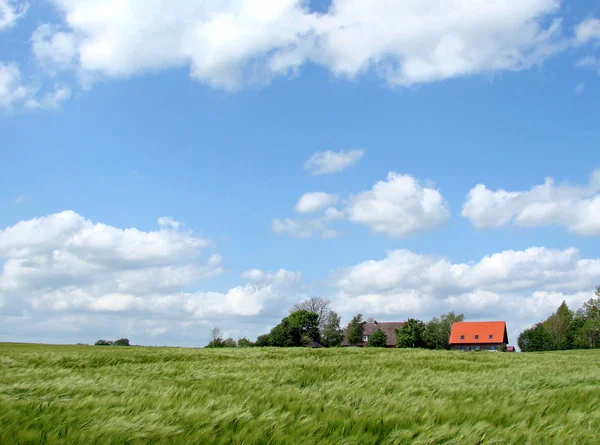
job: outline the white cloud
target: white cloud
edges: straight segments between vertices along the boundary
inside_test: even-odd
[[[308,238],[319,233],[322,239],[331,239],[340,236],[337,231],[327,228],[330,223],[344,219],[344,213],[334,207],[330,207],[320,216],[313,218],[308,218],[294,219],[290,218],[273,220],[272,225],[272,229],[276,234],[281,235],[287,234],[293,238]]]
[[[0,31],[12,27],[27,11],[29,6],[28,2],[24,1],[16,0],[0,0]]]
[[[304,163],[304,169],[308,170],[311,174],[316,175],[332,174],[341,172],[346,169],[356,164],[364,155],[364,150],[350,150],[349,151],[341,150],[340,152],[328,151],[316,153]]]
[[[487,72],[525,69],[563,48],[559,20],[546,25],[559,10],[560,0],[508,0],[500,2],[450,0],[439,2],[403,1],[364,2],[360,0],[335,0],[326,14],[311,12],[303,0],[225,0],[218,2],[192,2],[185,0],[125,0],[118,2],[79,0],[52,0],[63,16],[77,50],[72,52],[69,42],[67,54],[77,53],[79,69],[84,72],[110,77],[126,77],[141,72],[188,66],[192,77],[212,86],[232,90],[251,82],[268,82],[272,77],[296,72],[304,63],[311,62],[325,66],[337,75],[352,77],[372,69],[391,85],[409,85]],[[52,48],[56,40],[48,35],[45,39]]]
[[[185,338],[186,326],[205,329],[205,324],[220,320],[235,324],[235,317],[258,317],[250,331],[254,335],[293,302],[302,297],[302,274],[283,270],[272,272],[252,270],[242,274],[243,284],[222,292],[194,290],[200,281],[216,277],[224,272],[222,257],[217,253],[206,254],[214,243],[183,229],[183,225],[172,218],[160,218],[158,231],[142,231],[134,228],[124,229],[91,221],[72,211],[59,213],[21,222],[0,230],[0,258],[3,262],[0,277],[0,324],[13,327],[3,335],[4,339],[26,339],[52,341],[51,333],[39,331],[40,326],[46,326],[63,341],[66,334],[73,342],[77,335],[98,335],[109,330],[115,336],[131,334],[147,340],[172,330],[176,343]],[[78,316],[76,326],[61,326],[60,320]],[[208,332],[200,333],[203,340]]]
[[[313,192],[311,193],[306,193],[300,198],[295,206],[295,211],[298,213],[314,213],[336,204],[339,199],[339,195],[322,192]]]
[[[24,204],[26,201],[26,197],[23,195],[18,195],[13,201],[14,204],[19,205]]]
[[[600,236],[600,170],[596,170],[592,176],[587,186],[555,185],[553,178],[547,178],[543,185],[534,186],[528,191],[517,191],[511,192],[500,189],[493,191],[481,184],[473,188],[469,193],[463,207],[462,216],[469,218],[476,228],[481,229],[500,227],[511,224],[523,227],[531,227],[556,225],[565,227],[571,232],[584,236]]]
[[[433,229],[441,226],[449,220],[450,216],[447,206],[441,194],[438,190],[421,185],[416,179],[411,176],[392,172],[388,174],[387,181],[381,181],[376,183],[371,190],[363,192],[351,198],[347,208],[350,221],[367,225],[375,232],[382,233],[394,238],[403,238],[418,232]]]
[[[600,19],[596,18],[588,18],[576,26],[575,31],[575,38],[577,44],[582,45],[587,43],[592,40],[596,39],[600,39]]]
[[[0,62],[0,109],[8,109],[16,106],[21,105],[32,97],[34,93],[32,88],[23,84],[21,72],[17,64],[13,63],[4,64]]]
[[[556,250],[537,247],[521,251],[506,251],[485,257],[475,263],[453,263],[446,258],[419,254],[404,250],[391,250],[384,259],[368,261],[338,271],[331,276],[331,285],[338,290],[333,305],[347,316],[361,312],[366,315],[401,320],[411,317],[417,317],[425,320],[451,310],[464,313],[470,319],[503,319],[508,321],[513,334],[512,343],[517,342],[514,334],[523,328],[549,315],[564,300],[576,310],[584,300],[591,298],[595,286],[600,283],[600,259],[582,259],[577,249]]]
[[[581,82],[576,86],[575,91],[576,94],[580,94],[584,92],[586,87],[585,84],[586,83]]]
[[[596,70],[597,74],[600,75],[600,59],[594,56],[587,56],[578,60],[575,67],[579,68],[591,70]]]
[[[57,31],[53,26],[45,24],[38,27],[32,36],[32,50],[34,55],[44,68],[52,72],[69,68],[73,64],[76,54],[77,49],[74,35],[70,33]]]

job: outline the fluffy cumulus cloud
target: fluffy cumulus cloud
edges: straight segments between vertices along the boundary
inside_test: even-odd
[[[600,259],[582,259],[577,249],[556,250],[537,247],[521,251],[506,251],[485,257],[477,262],[465,263],[453,263],[446,258],[419,254],[404,250],[389,251],[384,259],[367,261],[332,273],[331,284],[337,291],[334,305],[347,316],[360,312],[368,316],[378,316],[386,319],[416,317],[426,320],[441,313],[453,310],[464,313],[470,319],[503,319],[509,321],[513,336],[523,328],[549,315],[564,300],[573,308],[578,308],[583,301],[592,297],[594,287],[600,283]]]
[[[470,220],[478,229],[498,227],[512,224],[523,227],[532,227],[556,225],[566,227],[570,232],[584,236],[600,236],[600,170],[596,170],[593,174],[587,186],[557,185],[552,178],[547,178],[544,184],[533,186],[529,191],[507,191],[502,189],[491,190],[481,183],[469,192],[461,214]]]
[[[0,0],[0,31],[8,28],[13,26],[27,11],[29,6],[28,2],[19,0]]]
[[[422,185],[413,176],[390,172],[386,181],[377,182],[372,189],[361,193],[351,198],[347,208],[350,221],[363,224],[371,228],[374,232],[382,233],[394,238],[402,238],[421,231],[433,229],[441,226],[449,220],[450,216],[447,206],[439,190]]]
[[[304,163],[304,168],[314,175],[321,175],[338,173],[356,164],[364,155],[364,150],[360,149],[355,150],[342,150],[338,152],[330,151],[320,152],[316,153]]]
[[[60,213],[17,223],[0,231],[0,259],[4,260],[0,277],[1,322],[19,331],[24,323],[34,330],[43,325],[52,325],[55,332],[63,332],[59,320],[69,318],[88,321],[99,330],[117,324],[127,332],[137,333],[144,338],[163,330],[180,329],[187,324],[203,325],[221,317],[246,317],[259,315],[271,305],[296,296],[301,286],[301,275],[283,270],[273,273],[252,270],[241,277],[246,284],[221,292],[192,291],[199,281],[216,277],[224,272],[221,255],[211,252],[213,246],[210,241],[185,230],[180,223],[170,218],[160,218],[158,230],[145,232],[134,228],[123,229],[91,221],[71,211]],[[80,332],[88,332],[85,323],[80,322]]]
[[[344,201],[344,206],[341,210],[330,205],[338,203],[339,196],[325,193],[308,193],[302,196],[294,209],[299,213],[312,213],[326,209],[320,216],[314,217],[275,219],[272,223],[272,230],[279,235],[285,234],[297,238],[306,238],[318,234],[324,239],[339,237],[340,232],[330,228],[331,223],[346,220],[368,226],[373,232],[383,234],[391,238],[404,238],[422,232],[439,228],[449,220],[450,216],[446,203],[440,191],[432,187],[423,185],[412,176],[390,172],[386,181],[379,181],[371,189],[350,197]]]
[[[337,204],[339,197],[337,194],[331,194],[323,192],[313,192],[304,194],[298,201],[295,207],[296,212],[301,213],[313,213],[322,210],[327,207]]]
[[[485,72],[526,69],[560,49],[561,32],[559,21],[554,19],[559,11],[560,0],[507,0],[502,2],[451,0],[442,2],[333,0],[327,13],[318,13],[309,9],[308,2],[301,0],[226,0],[215,2],[180,0],[124,0],[119,2],[94,0],[51,0],[64,18],[64,30],[44,34],[40,57],[48,59],[48,48],[58,49],[56,56],[63,65],[75,53],[78,68],[89,76],[126,77],[145,71],[188,66],[192,77],[218,88],[235,89],[249,82],[265,82],[276,76],[294,72],[307,62],[323,65],[337,75],[351,77],[372,69],[391,85],[409,85]]]

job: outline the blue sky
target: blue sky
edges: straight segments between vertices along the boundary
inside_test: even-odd
[[[576,309],[600,281],[600,195],[598,109],[600,94],[600,2],[509,1],[500,6],[478,1],[464,2],[410,2],[400,5],[374,1],[370,8],[354,0],[307,3],[287,0],[276,6],[261,1],[185,2],[123,2],[123,9],[105,2],[0,0],[0,321],[0,341],[92,342],[101,337],[129,336],[136,344],[202,345],[215,324],[228,335],[253,337],[269,330],[294,302],[313,294],[325,295],[346,320],[357,311],[382,320],[427,319],[454,308],[472,320],[507,319],[513,340],[519,330],[551,313],[564,299]],[[304,166],[312,156],[329,152],[341,159],[357,158],[341,171],[319,175]],[[313,212],[299,213],[293,208],[305,193],[326,192],[328,201]]]

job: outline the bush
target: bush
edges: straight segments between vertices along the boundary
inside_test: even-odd
[[[371,347],[386,347],[387,345],[387,337],[385,333],[380,329],[376,330],[370,337],[369,335],[368,346]]]
[[[123,338],[121,338],[113,343],[114,346],[130,346],[130,344],[129,339]]]
[[[95,345],[102,346],[109,346],[113,345],[113,343],[112,341],[104,340],[101,339],[96,342]]]

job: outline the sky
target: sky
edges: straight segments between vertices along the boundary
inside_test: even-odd
[[[549,316],[564,300],[574,310],[593,295],[600,271],[600,1],[518,0],[384,0],[282,1],[256,0],[0,0],[0,341],[83,343],[124,337],[143,345],[204,346],[215,325],[228,337],[253,339],[274,327],[295,303],[315,294],[329,299],[346,324],[357,312],[380,321],[427,320],[453,310],[473,321],[506,320],[512,345],[521,330]]]

